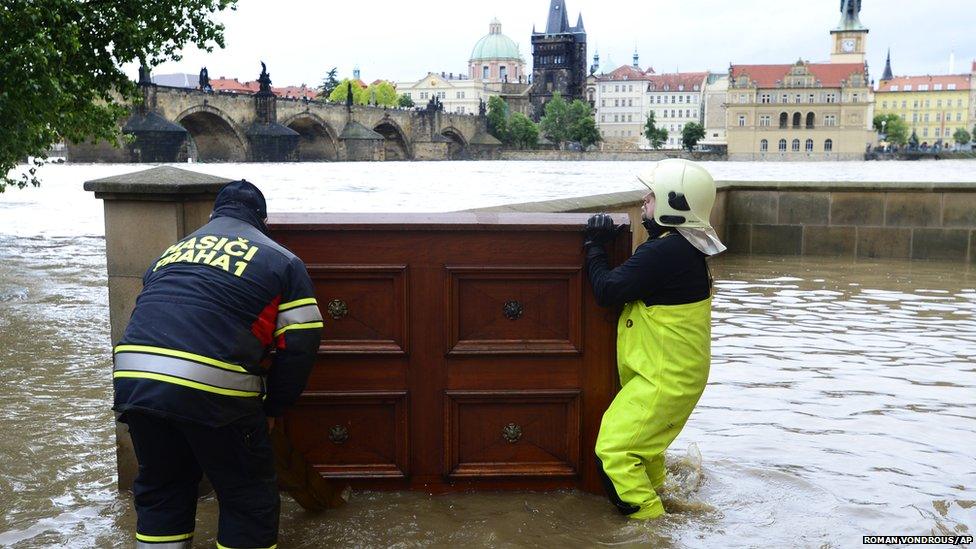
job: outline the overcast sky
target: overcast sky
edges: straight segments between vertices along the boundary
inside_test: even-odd
[[[206,65],[211,77],[237,77],[243,81],[257,78],[261,60],[266,62],[275,86],[302,84],[317,85],[330,67],[337,66],[340,77],[350,76],[355,65],[360,66],[362,79],[418,80],[428,72],[465,72],[473,44],[487,32],[493,16],[501,20],[503,32],[519,44],[521,53],[531,68],[530,34],[533,27],[544,30],[550,0],[495,0],[491,2],[460,0],[391,1],[321,0],[240,0],[237,10],[216,16],[226,25],[226,49],[208,53],[188,48],[182,61],[166,63],[155,70],[155,74],[181,72],[196,73]],[[566,0],[572,25],[581,11],[588,36],[588,65],[595,50],[616,64],[629,64],[636,45],[642,67],[653,66],[657,72],[713,70],[726,72],[730,63],[793,63],[799,58],[814,61],[829,60],[830,31],[840,19],[840,0]],[[883,71],[886,48],[890,47],[895,75],[947,73],[951,51],[955,53],[955,73],[968,72],[976,53],[976,8],[971,0],[942,0],[935,2],[908,0],[863,0],[861,21],[868,29],[868,61],[872,78],[878,79]],[[135,67],[126,68],[135,78]]]

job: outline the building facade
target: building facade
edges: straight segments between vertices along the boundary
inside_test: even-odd
[[[726,119],[729,158],[733,160],[846,160],[863,159],[866,152],[876,141],[876,135],[871,126],[874,110],[874,100],[865,57],[868,30],[861,25],[858,19],[860,0],[843,0],[841,6],[841,22],[831,33],[833,44],[830,63],[812,63],[800,60],[792,64],[762,65],[730,65]]]
[[[647,108],[647,84],[654,72],[651,67],[645,70],[633,65],[623,65],[605,74],[594,74],[587,78],[587,99],[594,109],[597,127],[603,138],[602,147],[612,149],[639,149],[647,142],[643,137]]]
[[[728,74],[714,73],[709,73],[706,82],[703,96],[704,108],[704,120],[705,136],[700,143],[705,146],[716,147],[723,147],[728,145],[726,126],[727,122],[726,105],[728,98],[728,92],[729,78]]]
[[[692,122],[702,124],[704,119],[704,92],[708,74],[704,72],[682,73],[657,74],[650,76],[646,92],[648,112],[654,112],[657,127],[667,129],[668,136],[663,146],[666,149],[683,149],[682,132],[685,125]],[[644,137],[641,148],[650,148],[650,143]],[[643,117],[646,121],[647,112]]]
[[[531,39],[533,59],[532,79],[529,97],[535,119],[540,118],[544,111],[544,106],[557,91],[565,100],[583,99],[587,72],[586,47],[586,36],[581,13],[575,26],[570,26],[564,0],[551,0],[550,8],[545,32],[536,32],[534,27]]]
[[[468,78],[461,74],[451,75],[430,73],[416,82],[396,82],[397,93],[405,95],[411,98],[415,106],[424,107],[432,99],[438,99],[443,106],[445,112],[464,114],[478,114],[481,100],[487,103],[490,94],[486,88],[486,83]]]
[[[921,146],[940,145],[947,147],[954,145],[953,135],[957,129],[972,130],[974,120],[972,116],[972,95],[974,74],[948,75],[900,76],[879,82],[875,97],[877,114],[895,114],[905,121],[910,133],[914,132]]]

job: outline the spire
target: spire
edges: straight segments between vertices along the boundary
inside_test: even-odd
[[[891,67],[890,52],[890,47],[887,53],[886,65],[882,76],[881,81],[887,81],[893,79],[893,75]]]
[[[840,9],[842,16],[839,24],[836,30],[865,30],[859,19],[859,14],[861,10],[861,0],[841,0],[841,5]]]
[[[489,26],[489,34],[501,34],[501,22],[495,17],[491,22]]]
[[[551,0],[551,4],[547,22],[546,34],[559,34],[568,32],[570,29],[564,0]]]
[[[632,64],[633,68],[638,69],[639,69],[639,55],[636,49],[635,47],[635,49],[632,58]]]
[[[581,11],[578,16],[578,20],[574,30],[578,32],[585,32]]]

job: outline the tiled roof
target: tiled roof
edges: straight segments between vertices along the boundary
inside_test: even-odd
[[[774,64],[770,65],[732,65],[732,76],[734,80],[744,74],[757,83],[759,88],[777,88],[788,76],[795,64]],[[842,81],[847,79],[854,73],[864,74],[864,65],[856,63],[803,63],[819,81],[823,87],[840,87]]]
[[[687,73],[673,73],[657,74],[649,76],[648,91],[697,91],[701,91],[708,74],[707,72],[689,72]],[[694,87],[698,86],[697,90]]]
[[[229,79],[221,77],[209,80],[214,91],[220,91],[233,93],[254,94],[258,92],[260,88],[260,84],[256,81],[241,82],[236,79]],[[304,97],[311,99],[317,98],[317,90],[303,86],[272,87],[272,91],[276,96],[283,97],[299,98]]]
[[[596,76],[598,81],[611,81],[634,80],[648,80],[653,73],[652,67],[647,72],[629,65],[621,65],[621,66],[607,73]]]
[[[969,90],[971,86],[971,75],[923,75],[921,76],[899,76],[884,82],[879,87],[878,92],[903,91],[907,91],[905,86],[911,86],[912,91],[919,91],[919,85],[928,85],[928,91],[941,91],[935,89],[935,85],[940,85],[942,91],[948,90],[950,84],[954,84],[954,90]]]

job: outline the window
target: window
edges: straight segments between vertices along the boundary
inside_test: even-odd
[[[604,84],[605,85],[601,85],[601,92],[605,92],[604,93],[608,91],[608,86]]]
[[[770,103],[771,101],[771,95],[768,93],[764,93],[762,94],[761,95],[761,103]]]
[[[801,113],[797,112],[793,114],[793,119],[792,126],[795,128],[799,128],[801,125]]]
[[[905,100],[904,99],[901,103],[901,108],[903,109],[907,108],[907,101]]]
[[[940,99],[938,100],[937,101],[937,108],[941,108],[942,106],[942,100]]]
[[[615,99],[614,102],[614,107],[619,107],[619,99]]]
[[[811,93],[808,96],[808,102],[811,103],[815,103],[815,94]]]
[[[601,99],[601,107],[606,107],[606,101],[605,99]]]
[[[788,95],[784,93],[784,94],[781,95],[781,103],[788,103]]]
[[[918,100],[914,100],[913,104],[913,108],[918,108],[919,106],[919,102]]]
[[[883,101],[882,103],[882,107],[883,109],[887,109],[888,105],[887,101]]]
[[[629,114],[627,116],[627,122],[632,122],[632,116],[633,115]]]
[[[929,113],[925,113],[924,116],[924,120],[925,122],[929,122],[929,117],[930,117]]]
[[[670,112],[670,116],[673,117],[677,116],[676,115],[675,113],[676,111],[672,109]]]
[[[855,103],[859,102],[859,94],[857,93],[853,93],[852,96],[852,102],[856,102]]]
[[[957,107],[962,107],[962,103],[963,103],[962,99],[958,99],[957,102]]]
[[[633,90],[633,85],[628,85],[628,92],[632,92]]]
[[[941,113],[936,113],[935,117],[936,122],[942,121],[941,120],[942,116]]]
[[[768,151],[768,140],[766,139],[762,139],[760,143],[760,152],[764,152]]]
[[[824,143],[824,151],[827,152],[831,152],[833,143],[831,139],[826,139]]]
[[[628,106],[631,107],[633,106],[633,99],[628,99]]]
[[[956,115],[956,120],[957,122],[962,121],[962,114],[961,112],[957,112]]]
[[[930,104],[931,104],[929,99],[926,99],[925,102],[925,108],[930,108]]]
[[[938,91],[942,90],[942,84],[934,84],[933,89],[936,91]]]
[[[780,139],[778,144],[778,148],[780,152],[785,152],[787,149],[787,141],[784,139]]]
[[[605,114],[601,114],[601,122],[606,122],[606,116]]]
[[[824,125],[827,126],[836,126],[836,115],[825,115],[824,118]]]
[[[499,79],[504,82],[508,81],[507,80],[507,66],[501,66],[499,69]]]
[[[826,103],[835,103],[836,101],[836,93],[827,93],[826,96]]]
[[[780,128],[783,129],[787,128],[788,122],[788,114],[784,112],[780,114],[779,125]]]
[[[890,91],[895,92],[896,92],[899,90],[899,86],[897,85],[893,85],[890,87]]]
[[[929,87],[927,84],[922,84],[918,86],[918,90],[921,91],[928,91]]]
[[[691,103],[692,101],[692,97],[693,96],[689,95],[687,96],[686,97],[686,103]]]
[[[693,115],[691,115],[691,110],[686,110],[686,112],[685,116],[689,118]]]
[[[678,96],[678,101],[679,103],[683,103],[684,101],[684,96]]]
[[[746,116],[741,114],[739,115],[738,116],[738,126],[743,128],[746,124]]]
[[[800,150],[800,140],[795,138],[792,142],[792,151],[795,152],[799,152]]]
[[[490,71],[489,66],[485,65],[487,66],[483,66],[482,77],[483,80],[487,80],[489,79]]]
[[[620,91],[620,87],[619,85],[615,85],[614,90],[615,92],[619,92]]]
[[[948,84],[947,83],[946,89],[949,90],[956,90],[956,84],[952,83]]]
[[[614,117],[614,122],[619,122],[619,115],[615,114]]]
[[[919,117],[918,113],[913,113],[912,118],[913,123],[917,123],[919,121]]]
[[[801,98],[802,98],[801,94],[795,94],[794,101],[796,104],[801,103]]]
[[[806,117],[806,128],[809,129],[813,129],[815,126],[815,116],[813,112],[809,112]]]
[[[934,132],[934,136],[936,137],[940,137],[941,131],[940,133],[940,128],[935,128]],[[948,138],[948,132],[947,135],[946,135]],[[948,131],[948,129],[946,130]]]
[[[746,103],[747,101],[746,97],[748,97],[744,94],[739,94],[739,103]]]
[[[912,85],[908,84],[906,84],[903,89],[905,90],[903,91],[912,91]]]
[[[929,128],[925,127],[924,129],[923,127],[923,135],[924,137],[928,137],[929,132]]]
[[[760,117],[760,126],[767,127],[771,126],[771,117],[768,115],[763,115],[761,116]]]
[[[808,138],[805,142],[805,151],[808,152],[813,152],[814,144],[813,140]]]

